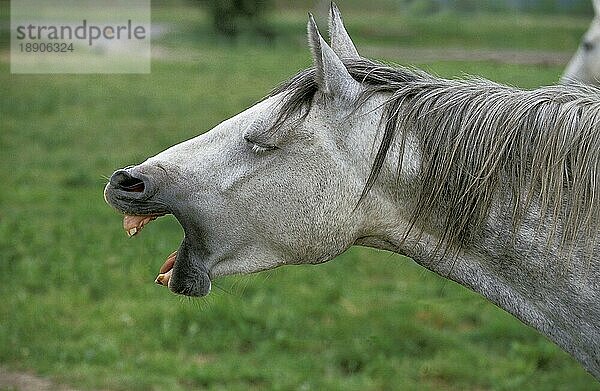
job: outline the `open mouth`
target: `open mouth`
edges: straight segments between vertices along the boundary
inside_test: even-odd
[[[171,253],[161,267],[158,275],[155,280],[155,283],[167,287],[173,292],[187,296],[194,297],[200,297],[205,296],[211,291],[211,277],[201,254],[196,247],[189,243],[192,241],[185,237],[178,250]],[[141,230],[150,222],[166,214],[165,212],[159,214],[139,215],[125,214],[123,221],[123,227],[127,235],[131,237],[138,235]]]
[[[125,215],[123,219],[123,227],[128,237],[137,236],[146,225],[155,219],[173,212],[157,195],[160,186],[167,181],[164,169],[148,165],[141,168],[137,166],[128,167],[114,172],[105,188],[104,196],[107,203],[117,210]],[[184,238],[178,249],[169,255],[161,267],[158,275],[155,280],[157,284],[168,287],[172,292],[193,297],[201,297],[207,295],[211,288],[211,277],[206,261],[208,252],[193,230],[186,231],[184,226]]]
[[[159,214],[155,215],[125,215],[123,221],[123,227],[128,237],[132,237],[138,234],[146,224],[164,215],[165,214]],[[167,259],[161,267],[160,272],[155,281],[158,285],[168,286],[173,270],[178,252],[176,250],[167,257]]]

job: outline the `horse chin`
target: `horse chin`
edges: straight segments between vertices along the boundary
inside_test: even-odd
[[[183,295],[193,297],[202,297],[208,295],[211,289],[211,280],[209,271],[200,252],[190,245],[188,240],[185,237],[178,250],[169,257],[161,269],[161,273],[169,273],[166,285],[172,292]]]

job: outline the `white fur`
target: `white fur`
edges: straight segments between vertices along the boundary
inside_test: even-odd
[[[588,30],[583,37],[580,45],[572,59],[570,61],[560,81],[563,84],[579,83],[600,85],[600,12],[600,0],[593,0],[595,15]]]

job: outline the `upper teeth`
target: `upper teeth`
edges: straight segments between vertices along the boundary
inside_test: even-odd
[[[131,237],[139,233],[146,224],[151,221],[159,217],[155,215],[142,216],[138,215],[125,215],[123,219],[123,227],[127,235]]]

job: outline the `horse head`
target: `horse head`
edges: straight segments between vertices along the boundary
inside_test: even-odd
[[[313,96],[308,103],[290,93],[293,88],[284,88],[204,134],[174,146],[140,164],[115,171],[105,189],[105,200],[125,215],[124,226],[129,235],[136,235],[146,223],[164,214],[173,214],[184,228],[185,236],[178,250],[168,258],[157,281],[169,287],[173,292],[193,296],[204,296],[210,291],[211,279],[230,274],[255,272],[286,264],[314,264],[328,261],[351,246],[367,230],[364,205],[356,209],[368,172],[369,156],[357,145],[373,145],[363,128],[378,121],[376,102],[355,109],[362,85],[349,75],[341,59],[359,58],[358,53],[344,27],[339,11],[332,3],[329,22],[331,46],[322,38],[311,15],[308,22],[308,39],[314,65],[310,70],[310,82],[303,86]]]
[[[597,85],[600,84],[600,0],[593,0],[593,6],[595,15],[588,30],[584,35],[578,49],[573,57],[570,61],[561,79],[562,84],[576,83],[593,84]]]

